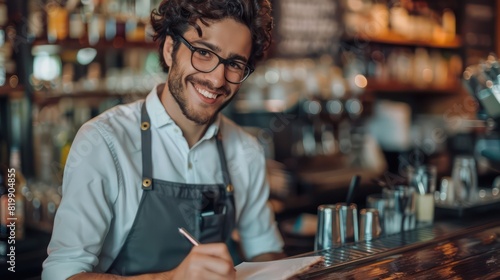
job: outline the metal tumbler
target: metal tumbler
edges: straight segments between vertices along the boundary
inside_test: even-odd
[[[316,250],[323,250],[338,245],[358,241],[358,231],[357,208],[356,204],[351,203],[349,206],[344,203],[321,205],[318,208],[318,222],[314,248]]]
[[[360,241],[368,241],[376,239],[380,237],[382,233],[382,228],[380,223],[380,219],[378,210],[373,208],[366,208],[360,210],[360,226],[359,224],[360,230],[359,237]]]
[[[376,194],[371,194],[367,196],[366,200],[366,204],[367,208],[372,208],[378,210],[379,222],[382,229],[384,229],[384,217],[385,209],[387,208],[389,199],[383,197],[382,193],[374,193]],[[384,230],[383,233],[384,235]]]

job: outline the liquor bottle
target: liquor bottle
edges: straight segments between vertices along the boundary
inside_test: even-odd
[[[7,5],[4,0],[0,0],[0,27],[4,26],[7,24],[8,20],[8,10]]]
[[[44,20],[46,15],[47,10],[45,8],[43,4],[44,0],[29,0],[27,5],[28,9],[27,32],[27,38],[30,42],[36,38],[43,38],[46,33],[46,24],[44,24]]]
[[[6,41],[6,35],[4,29],[6,27],[4,27],[7,23],[7,5],[0,0],[0,86],[4,85],[6,79],[5,74],[5,69],[4,65],[5,61],[4,55],[5,51],[1,49]]]
[[[442,27],[444,31],[445,35],[446,41],[452,41],[455,39],[456,33],[456,18],[454,12],[450,9],[446,9],[443,11],[442,18]]]
[[[61,6],[57,1],[49,1],[46,6],[47,12],[47,38],[50,44],[54,42],[64,40],[68,35],[68,11]]]

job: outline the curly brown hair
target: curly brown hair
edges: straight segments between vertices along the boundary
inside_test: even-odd
[[[160,62],[166,73],[170,68],[166,65],[163,53],[163,48],[167,36],[172,36],[174,39],[174,34],[184,34],[190,25],[197,30],[199,36],[203,35],[201,29],[197,22],[198,19],[205,25],[209,25],[207,20],[220,20],[226,18],[231,18],[246,25],[250,29],[252,36],[252,52],[248,62],[252,66],[264,57],[264,51],[270,46],[272,38],[273,19],[271,13],[271,5],[269,0],[163,0],[158,9],[154,9],[151,14],[151,23],[155,33],[153,39],[158,42],[159,48]],[[174,53],[179,46],[178,40],[174,45]]]

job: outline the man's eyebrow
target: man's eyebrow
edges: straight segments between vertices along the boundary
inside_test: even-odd
[[[203,41],[199,40],[201,41],[193,41],[193,44],[198,44],[202,45],[211,50],[215,52],[219,53],[222,51],[221,48],[208,42]],[[230,53],[228,57],[225,59],[232,60],[239,60],[245,62],[243,63],[247,63],[249,59],[241,55],[233,53]]]

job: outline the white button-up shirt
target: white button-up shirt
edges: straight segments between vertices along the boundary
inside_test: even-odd
[[[64,171],[63,198],[56,214],[52,236],[48,249],[48,256],[43,265],[42,279],[52,280],[63,279],[83,271],[106,272],[117,256],[132,226],[143,192],[141,188],[142,170],[140,116],[141,108],[144,101],[151,119],[153,176],[157,179],[192,184],[210,184],[223,183],[222,171],[215,138],[219,128],[222,129],[223,145],[234,190],[237,226],[241,239],[241,245],[248,259],[263,253],[281,251],[283,243],[267,203],[269,188],[266,178],[264,153],[256,139],[246,133],[239,127],[221,114],[207,130],[203,138],[190,149],[180,129],[167,113],[160,101],[155,87],[145,99],[112,108],[83,125],[75,137]],[[159,244],[169,240],[158,240]]]

